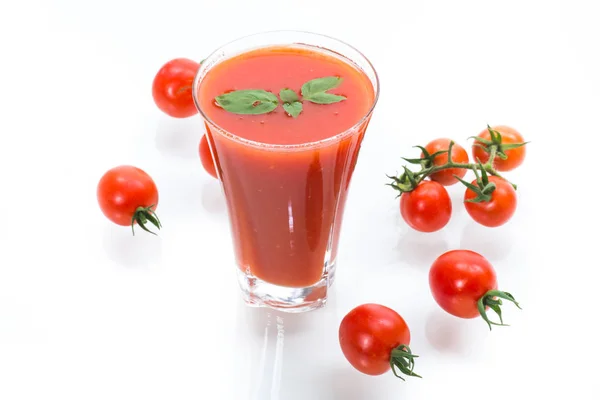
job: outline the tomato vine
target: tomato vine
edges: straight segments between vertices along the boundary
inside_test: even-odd
[[[493,165],[496,159],[507,160],[506,152],[526,145],[528,143],[503,143],[502,134],[488,125],[487,128],[490,135],[490,140],[479,137],[471,137],[476,141],[473,146],[481,149],[490,156],[484,164],[478,159],[473,163],[457,163],[452,160],[452,152],[455,141],[450,141],[448,149],[430,153],[422,146],[414,146],[422,151],[421,158],[403,158],[407,163],[420,166],[420,170],[414,172],[405,165],[402,173],[397,176],[386,176],[393,181],[387,184],[399,192],[398,197],[405,193],[411,192],[424,180],[434,174],[447,169],[466,169],[474,171],[477,181],[477,186],[468,183],[459,177],[455,175],[456,179],[479,195],[472,202],[489,201],[490,195],[496,188],[495,183],[488,181],[488,175],[496,176],[509,182],[516,191],[517,185],[504,178]],[[447,154],[447,162],[440,165],[434,163],[435,158]]]

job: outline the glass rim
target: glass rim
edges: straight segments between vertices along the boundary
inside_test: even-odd
[[[373,72],[374,77],[374,81],[369,78],[373,85],[374,92],[374,98],[370,107],[360,119],[359,121],[352,126],[337,134],[320,140],[294,144],[274,144],[257,141],[244,138],[237,135],[220,126],[204,113],[200,106],[200,102],[198,98],[198,91],[201,80],[201,75],[207,76],[200,73],[210,70],[213,66],[207,67],[204,61],[200,66],[194,77],[192,88],[192,95],[195,106],[198,112],[204,120],[222,134],[230,139],[250,146],[268,149],[287,150],[296,150],[306,148],[318,147],[328,143],[338,141],[358,130],[371,115],[379,99],[380,85],[379,77],[377,71],[369,59],[359,50],[353,46],[341,40],[328,35],[321,34],[308,31],[294,30],[270,30],[246,35],[230,41],[220,46],[209,54],[204,60],[208,60],[227,47],[238,42],[254,37],[280,33],[291,34],[304,34],[329,39],[349,48],[355,52],[364,59]],[[337,54],[350,61],[363,72],[365,71],[351,59],[342,52],[335,51],[326,47],[322,47],[306,43],[292,42],[288,44],[304,44],[320,48]],[[225,56],[224,60],[230,58]]]

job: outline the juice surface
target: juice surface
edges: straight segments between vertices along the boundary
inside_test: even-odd
[[[346,195],[368,120],[368,118],[351,134],[319,145],[290,149],[250,145],[220,133],[219,127],[241,138],[269,144],[298,144],[316,141],[337,135],[354,126],[369,113],[375,98],[373,86],[365,74],[343,59],[320,50],[294,47],[272,47],[248,52],[222,62],[211,69],[200,85],[198,95],[201,109],[217,127],[207,122],[207,132],[227,202],[237,262],[241,270],[269,283],[290,287],[307,287],[321,280],[325,266],[334,264]],[[290,88],[299,93],[302,84],[309,80],[328,76],[342,76],[342,84],[329,92],[348,97],[344,101],[325,105],[303,102],[303,111],[296,119],[287,115],[280,105],[275,111],[260,115],[241,115],[230,113],[215,104],[215,97],[229,91],[247,89],[265,89],[277,94],[281,88]]]
[[[216,65],[208,74],[200,88],[199,98],[203,112],[218,126],[243,138],[263,143],[274,144],[296,144],[316,141],[336,135],[350,128],[366,115],[374,100],[374,92],[371,82],[364,73],[336,56],[301,47],[271,47],[244,53]],[[327,105],[315,104],[307,101],[303,101],[303,110],[299,117],[294,119],[287,115],[281,106],[269,114],[253,115],[239,115],[228,112],[216,105],[214,100],[216,96],[236,90],[247,89],[264,89],[277,95],[282,88],[289,88],[299,93],[303,84],[309,80],[328,76],[337,76],[343,78],[341,85],[329,92],[347,97],[344,101]]]

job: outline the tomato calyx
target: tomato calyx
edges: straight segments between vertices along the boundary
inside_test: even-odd
[[[404,172],[398,177],[389,175],[385,175],[394,182],[386,184],[399,192],[399,193],[396,197],[400,197],[403,193],[407,193],[413,191],[417,187],[418,183],[415,177],[415,173],[409,169],[405,166],[403,166]]]
[[[489,181],[488,175],[483,165],[478,161],[478,165],[481,171],[480,175],[477,168],[472,168],[476,178],[476,184],[470,183],[455,175],[456,179],[457,179],[469,189],[475,193],[477,197],[464,201],[469,202],[477,203],[482,202],[487,202],[491,201],[493,192],[496,188],[496,184]]]
[[[440,155],[447,154],[450,156],[451,152],[454,142],[451,141],[449,145],[449,150],[441,150],[430,154],[426,148],[422,146],[418,145],[412,147],[419,148],[422,152],[422,158],[417,158],[411,159],[402,157],[402,159],[412,164],[420,165],[424,168],[429,168],[433,167],[435,158]]]
[[[490,140],[476,136],[470,137],[470,139],[474,139],[477,143],[473,145],[482,149],[482,150],[490,155],[489,160],[485,165],[492,166],[495,156],[505,161],[509,156],[505,153],[506,151],[524,146],[530,142],[516,143],[502,143],[502,136],[500,132],[491,128],[488,124],[487,128],[490,135]]]
[[[392,350],[390,357],[390,364],[392,371],[396,377],[405,380],[400,374],[401,373],[407,376],[412,376],[422,378],[422,377],[414,372],[413,371],[415,363],[413,359],[418,357],[418,355],[413,354],[409,346],[402,344]]]
[[[148,207],[138,207],[133,214],[131,223],[133,236],[135,236],[135,231],[134,229],[136,222],[143,230],[155,235],[157,234],[153,232],[146,227],[146,223],[149,222],[153,225],[159,230],[163,227],[157,215],[152,208],[156,205],[152,205]]]
[[[449,164],[455,166],[460,164],[453,163],[451,159],[452,149],[454,145],[454,141],[451,141],[447,150],[441,150],[430,154],[425,147],[418,145],[413,147],[421,150],[422,154],[422,158],[407,158],[403,157],[401,158],[411,164],[420,165],[422,171],[414,172],[412,171],[405,166],[403,166],[404,172],[399,177],[387,175],[393,182],[387,185],[400,192],[397,196],[398,198],[404,193],[412,192],[418,185],[422,181],[428,176],[443,169],[452,168]],[[434,160],[438,155],[448,154],[448,161],[445,165],[437,167],[434,166]],[[467,167],[458,167],[462,169]]]
[[[518,302],[515,299],[512,294],[503,291],[495,290],[490,290],[478,300],[477,305],[479,312],[488,325],[490,330],[492,329],[492,325],[503,326],[508,326],[510,325],[504,324],[501,311],[502,299],[508,300],[517,306],[517,308],[522,309]],[[488,307],[498,315],[500,322],[491,321],[487,315],[486,311],[486,307]]]

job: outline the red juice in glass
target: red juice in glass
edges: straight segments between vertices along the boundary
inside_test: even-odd
[[[318,308],[326,302],[328,286],[332,283],[345,201],[362,140],[378,95],[377,77],[369,62],[353,48],[330,38],[301,32],[276,32],[251,36],[227,45],[234,48],[218,50],[204,62],[196,78],[194,91],[197,107],[204,118],[210,145],[227,203],[240,284],[246,303],[296,312]]]

